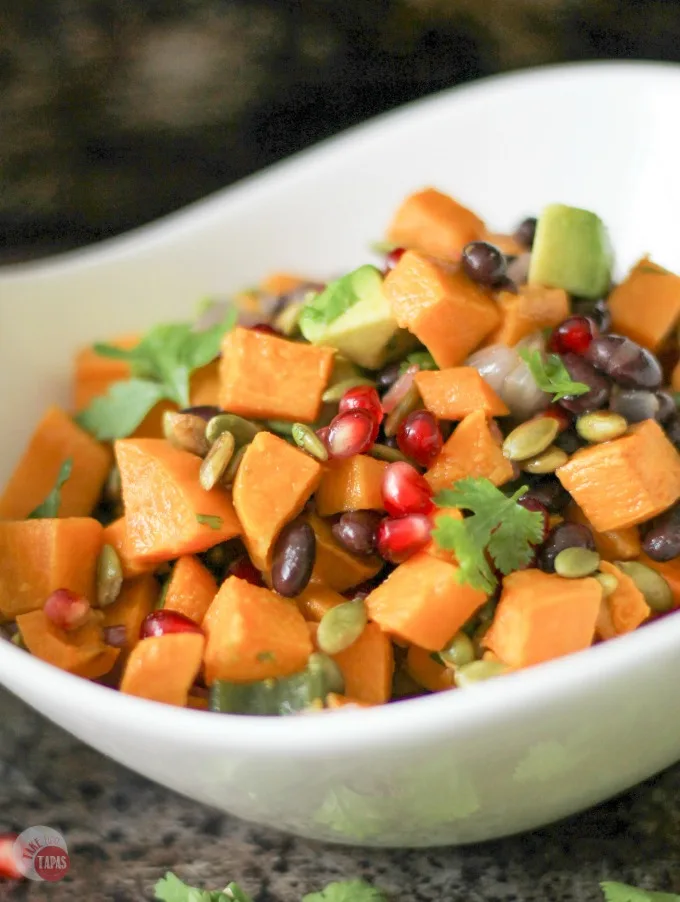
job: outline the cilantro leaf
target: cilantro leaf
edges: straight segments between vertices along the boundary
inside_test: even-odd
[[[163,385],[149,380],[133,378],[129,380],[113,383],[105,395],[95,398],[88,407],[76,416],[76,423],[100,440],[111,440],[127,436],[133,432],[156,403],[166,397]]]
[[[171,872],[167,872],[164,878],[157,882],[154,888],[155,899],[159,902],[252,902],[252,898],[235,883],[230,883],[224,890],[209,891],[190,886],[179,879]]]
[[[212,529],[217,530],[221,528],[223,524],[223,520],[220,516],[197,513],[196,516],[196,520],[203,525],[208,526]]]
[[[303,897],[302,902],[388,902],[387,897],[383,892],[360,879],[329,883],[322,891],[308,894]]]
[[[327,284],[324,290],[317,294],[312,295],[306,302],[301,313],[300,326],[304,336],[306,327],[310,325],[318,327],[331,324],[361,299],[374,291],[382,283],[382,276],[379,270],[371,265],[364,265],[342,277]]]
[[[533,546],[541,541],[543,533],[543,519],[541,513],[529,511],[516,501],[528,490],[525,486],[508,498],[485,477],[468,477],[457,482],[453,488],[440,491],[434,499],[436,506],[452,507],[471,511],[473,515],[460,520],[444,515],[437,518],[437,525],[431,535],[441,548],[455,553],[459,565],[458,580],[487,592],[493,591],[496,579],[487,558],[487,553],[500,573],[507,574],[528,564],[533,554]]]
[[[604,894],[606,902],[680,902],[680,895],[671,893],[648,891],[643,890],[627,885],[615,882],[605,882],[600,884]]]
[[[539,350],[535,349],[531,350],[524,349],[520,351],[520,355],[527,365],[539,389],[547,393],[553,393],[553,402],[569,397],[579,396],[590,391],[590,386],[581,382],[573,381],[562,361],[557,354],[547,354],[544,360]]]
[[[428,370],[433,371],[439,369],[430,352],[426,351],[417,351],[408,355],[402,363],[400,367],[400,374],[403,375],[406,370],[412,365],[418,365],[421,370]]]
[[[54,487],[49,493],[43,502],[35,508],[32,512],[28,514],[27,519],[54,518],[58,516],[58,512],[61,502],[61,489],[70,477],[73,465],[73,458],[69,457],[61,464]]]

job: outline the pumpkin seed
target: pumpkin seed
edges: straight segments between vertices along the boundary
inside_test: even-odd
[[[163,415],[162,425],[165,438],[175,447],[203,458],[208,450],[209,445],[205,433],[206,423],[201,417],[191,414],[172,411],[166,411]]]
[[[339,665],[330,657],[326,654],[321,652],[314,652],[309,657],[307,665],[308,671],[312,674],[323,675],[324,681],[328,692],[343,694],[345,690],[345,680]]]
[[[375,387],[376,381],[357,375],[338,382],[328,388],[322,396],[323,403],[335,403],[339,402],[345,393],[351,389],[365,385]]]
[[[575,424],[577,433],[584,439],[591,443],[597,443],[609,441],[620,437],[627,431],[628,423],[624,417],[617,413],[610,411],[595,411],[579,416]]]
[[[560,576],[567,578],[582,578],[593,574],[600,565],[600,557],[598,553],[587,548],[573,546],[566,548],[557,554],[554,561],[555,572]]]
[[[630,561],[626,562],[616,560],[615,565],[631,578],[644,597],[650,608],[657,613],[662,613],[670,610],[673,606],[673,596],[671,588],[665,578],[655,570],[639,562]]]
[[[276,316],[273,322],[273,326],[280,332],[287,337],[291,337],[297,332],[301,313],[305,305],[303,302],[291,302]]]
[[[443,664],[450,667],[460,668],[474,661],[475,659],[475,650],[472,640],[462,631],[456,634],[445,647],[438,654]]]
[[[233,435],[237,448],[252,441],[257,433],[262,431],[261,427],[251,421],[234,414],[220,414],[210,419],[204,426],[205,436],[210,445],[224,432],[228,431]]]
[[[238,469],[248,447],[248,443],[238,448],[232,456],[221,478],[221,484],[226,487],[230,486],[233,482],[236,476]]]
[[[117,466],[115,464],[109,472],[104,488],[104,497],[107,502],[117,502],[121,500],[122,494],[122,489],[120,472]]]
[[[292,437],[293,423],[286,421],[274,419],[269,419],[264,421],[264,425],[271,431],[283,437]]]
[[[328,654],[336,654],[343,651],[354,643],[363,632],[367,622],[367,614],[363,599],[356,599],[338,605],[328,610],[324,615],[319,623],[317,635],[317,642],[320,649]]]
[[[200,467],[199,476],[200,485],[204,490],[209,491],[219,482],[234,454],[236,444],[233,434],[227,430],[219,435],[210,448]]]
[[[491,620],[487,621],[481,621],[472,633],[471,640],[475,659],[481,659],[485,651],[483,642],[485,637],[491,626]]]
[[[568,461],[568,455],[561,449],[554,445],[552,445],[538,455],[526,460],[519,461],[519,466],[522,471],[534,474],[545,474],[552,473],[558,468]]]
[[[292,437],[296,445],[316,459],[320,461],[328,461],[328,452],[323,442],[309,426],[301,423],[293,423]]]
[[[418,389],[414,382],[405,395],[386,418],[383,426],[385,437],[392,437],[396,434],[401,423],[407,416],[422,405],[422,403]]]
[[[376,443],[371,447],[367,453],[371,456],[379,460],[390,462],[406,462],[411,463],[411,460],[398,449],[384,444]]]
[[[616,591],[618,584],[616,577],[611,574],[598,572],[598,573],[594,574],[594,578],[600,583],[603,591],[603,597],[608,597]]]
[[[504,456],[513,461],[523,461],[538,456],[550,446],[559,432],[559,423],[554,417],[540,416],[529,420],[521,424],[511,431],[505,439],[502,446]]]
[[[21,632],[19,630],[8,640],[17,647],[27,651],[27,647],[23,639]]]
[[[507,672],[507,667],[502,662],[489,660],[479,660],[470,663],[456,669],[454,673],[454,679],[455,683],[458,688],[464,688],[479,682],[485,681],[489,679],[497,677]]]
[[[97,560],[96,583],[96,592],[98,605],[103,608],[113,603],[119,595],[123,580],[122,566],[116,550],[110,544],[104,544]]]

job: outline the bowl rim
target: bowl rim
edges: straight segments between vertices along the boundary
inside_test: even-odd
[[[128,723],[139,733],[195,746],[197,742],[211,748],[220,747],[261,759],[284,752],[301,758],[324,754],[331,756],[384,747],[420,745],[439,734],[450,733],[454,721],[467,731],[488,725],[501,710],[505,718],[530,707],[538,708],[587,690],[596,682],[627,679],[636,668],[653,666],[656,655],[680,650],[680,616],[663,618],[629,634],[579,652],[460,691],[436,693],[428,696],[370,708],[349,708],[333,712],[335,716],[314,715],[282,718],[235,715],[208,716],[201,710],[183,709],[134,697],[65,672],[6,643],[0,656],[0,682],[21,698],[21,685],[42,684],[40,709],[47,717],[63,708],[67,697],[72,707],[83,711],[106,707],[106,718],[119,726]],[[267,191],[270,183],[286,173],[302,172],[310,160],[338,153],[350,142],[371,138],[379,128],[398,127],[404,120],[475,102],[480,95],[495,93],[512,97],[541,81],[612,79],[648,83],[650,91],[672,79],[680,86],[680,65],[671,62],[623,61],[598,61],[560,64],[502,74],[459,85],[379,115],[154,222],[90,246],[32,262],[6,265],[0,273],[0,283],[61,274],[82,266],[95,266],[101,261],[125,257],[130,251],[162,241],[168,232],[190,228],[195,218],[212,214],[226,203],[239,203],[255,191]]]

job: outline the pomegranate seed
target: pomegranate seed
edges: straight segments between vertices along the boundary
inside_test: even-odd
[[[396,267],[397,264],[406,251],[406,248],[398,247],[391,250],[385,257],[385,273],[387,273]]]
[[[582,316],[571,316],[555,328],[550,338],[549,349],[560,354],[570,352],[580,355],[585,353],[593,339],[598,337],[599,331],[594,321],[588,317]]]
[[[374,442],[375,420],[364,410],[357,409],[338,414],[331,422],[328,428],[327,445],[330,455],[337,458],[343,458],[367,451]]]
[[[343,413],[350,410],[362,410],[369,414],[374,421],[374,432],[372,436],[372,444],[377,439],[380,427],[383,417],[383,410],[379,395],[374,387],[363,385],[349,390],[344,394],[339,403],[339,413]]]
[[[562,432],[568,428],[572,422],[568,412],[562,407],[557,404],[552,404],[541,413],[541,416],[547,416],[557,420],[559,427],[559,431]]]
[[[549,520],[550,516],[548,509],[543,503],[528,493],[519,498],[517,503],[529,511],[541,513],[543,517],[543,541],[545,540],[550,530]]]
[[[17,839],[17,834],[9,834],[0,834],[0,878],[5,878],[18,880],[24,877],[23,872],[19,869],[14,851],[14,845]]]
[[[254,565],[248,557],[244,556],[232,562],[228,569],[230,575],[246,581],[253,585],[260,586],[264,585],[261,573]]]
[[[401,563],[426,546],[430,540],[430,534],[432,527],[432,523],[429,517],[423,514],[411,514],[397,519],[386,518],[378,525],[377,536],[377,547],[380,555],[386,560],[393,563]]]
[[[432,490],[425,478],[411,465],[402,461],[389,464],[384,471],[382,486],[382,496],[385,509],[391,516],[401,517],[411,514],[427,514],[433,509]]]
[[[327,450],[329,450],[328,440],[329,428],[328,426],[324,426],[319,428],[316,432],[317,437],[320,438]]]
[[[89,601],[85,598],[64,588],[55,590],[48,598],[43,609],[46,616],[54,625],[66,631],[72,631],[85,624],[89,619],[91,608]]]
[[[176,611],[161,609],[152,612],[143,620],[140,630],[140,638],[158,637],[169,634],[189,632],[202,633],[201,627],[188,617]]]
[[[412,364],[393,384],[391,388],[386,392],[382,399],[382,409],[385,414],[389,414],[405,396],[413,385],[415,374],[419,371],[420,367],[416,364]]]
[[[280,336],[281,334],[277,329],[270,324],[265,322],[253,324],[250,328],[251,331],[256,331],[277,336]]]
[[[103,637],[106,644],[120,649],[126,645],[127,637],[127,627],[123,624],[115,624],[117,625],[105,626],[103,629]]]
[[[402,453],[416,461],[421,467],[428,467],[441,451],[443,444],[443,437],[436,419],[428,410],[416,410],[409,414],[400,424],[397,434],[397,444]]]

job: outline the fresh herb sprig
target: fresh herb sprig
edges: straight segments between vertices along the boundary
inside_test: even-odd
[[[73,458],[69,457],[62,464],[59,470],[55,484],[53,488],[46,497],[44,501],[28,514],[27,519],[56,518],[61,504],[61,490],[70,477],[72,472],[73,464]]]
[[[218,891],[201,890],[190,886],[177,878],[173,873],[169,872],[154,887],[155,897],[158,902],[252,902],[252,898],[237,883],[230,883],[224,890]],[[331,882],[323,890],[305,895],[301,902],[388,902],[386,894],[362,880]]]
[[[540,351],[536,349],[530,350],[524,349],[520,351],[520,355],[527,365],[539,389],[547,393],[553,394],[553,402],[569,397],[579,396],[590,391],[590,386],[584,383],[572,380],[570,375],[559,356],[551,353],[543,357]]]

